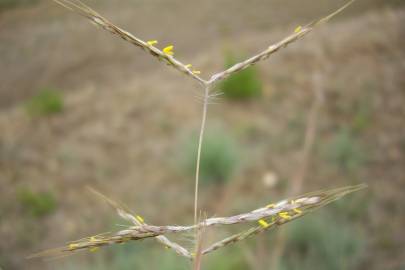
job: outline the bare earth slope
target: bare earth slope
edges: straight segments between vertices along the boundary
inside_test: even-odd
[[[97,29],[81,18],[65,14],[66,10],[40,7],[11,11],[0,18],[0,53],[1,57],[0,114],[0,265],[8,269],[44,269],[41,261],[22,260],[28,254],[93,232],[102,231],[113,213],[83,192],[85,186],[92,185],[148,215],[152,223],[178,223],[191,221],[192,203],[192,181],[178,171],[174,160],[181,157],[183,139],[199,127],[200,108],[195,83],[150,59],[140,51]],[[360,126],[355,136],[365,150],[367,161],[352,175],[332,167],[321,155],[317,153],[306,190],[358,182],[368,182],[372,201],[365,211],[363,222],[370,239],[361,269],[396,269],[405,248],[403,230],[404,218],[400,213],[405,197],[405,130],[402,123],[405,118],[405,31],[405,9],[392,10],[383,8],[343,18],[320,29],[299,43],[291,46],[259,66],[265,89],[263,99],[249,103],[241,104],[221,100],[219,105],[211,106],[209,123],[219,123],[235,133],[242,147],[251,157],[235,180],[235,190],[248,201],[267,196],[261,185],[260,177],[270,168],[289,179],[297,161],[297,138],[289,135],[292,120],[303,121],[299,116],[307,113],[312,98],[313,74],[321,73],[325,96],[318,146],[328,144],[341,126],[353,126],[353,115],[357,115],[359,105],[366,99],[368,112],[365,124]],[[206,74],[222,68],[222,48],[233,48],[249,54],[278,40],[300,23],[304,23],[332,7],[322,8],[320,12],[302,15],[302,19],[290,20],[280,15],[280,27],[271,26],[269,32],[264,15],[250,28],[248,24],[226,23],[226,18],[215,16],[217,23],[212,25],[197,14],[195,19],[205,31],[197,32],[194,24],[182,26],[179,17],[165,25],[170,31],[158,27],[176,6],[174,2],[158,5],[170,11],[160,14],[152,13],[154,6],[139,6],[147,15],[137,18],[129,11],[118,14],[108,10],[107,3],[100,6],[107,16],[147,39],[158,38],[164,44],[174,42],[180,59],[187,59]],[[63,89],[65,108],[61,114],[42,118],[32,118],[26,113],[24,101],[44,85]],[[53,214],[33,220],[26,216],[16,199],[19,188],[27,186],[36,191],[49,190],[57,197],[58,208]],[[203,203],[209,211],[216,208],[210,203],[210,193],[203,193]],[[148,20],[159,20],[147,30],[137,27]],[[47,20],[33,16],[47,11]],[[197,12],[186,4],[184,13]],[[203,4],[203,10],[214,12],[209,4]],[[29,26],[23,22],[24,15],[30,22]],[[14,24],[13,30],[2,27]],[[257,183],[252,181],[252,174],[258,178]],[[253,139],[250,130],[256,131]],[[175,195],[176,205],[171,204]]]

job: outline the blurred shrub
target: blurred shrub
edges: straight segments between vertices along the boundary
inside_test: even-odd
[[[246,258],[243,254],[241,248],[234,246],[230,246],[223,249],[217,251],[209,256],[207,260],[204,263],[205,267],[202,268],[207,269],[211,269],[232,270],[241,270],[250,269],[250,265],[247,262]]]
[[[233,138],[232,138],[222,130],[217,129],[216,131],[208,131],[205,135],[201,153],[200,176],[202,183],[222,183],[227,181],[232,175],[238,163],[239,159],[237,148]],[[193,136],[191,140],[186,143],[184,159],[182,163],[185,170],[192,176],[195,174],[196,159],[197,153],[197,147],[198,140],[197,136]]]
[[[355,109],[353,115],[352,126],[352,130],[355,132],[361,132],[368,128],[373,122],[372,115],[372,109],[371,102],[370,98],[364,98],[359,101],[355,103]]]
[[[286,252],[282,261],[282,269],[287,270],[293,269],[308,270],[326,269],[330,270],[351,269],[358,269],[358,267],[365,244],[364,238],[348,223],[341,223],[337,222],[338,218],[327,215],[320,215],[302,219],[295,222],[288,227],[286,248]]]
[[[251,99],[260,96],[262,92],[262,85],[257,69],[253,66],[234,74],[226,79],[218,86],[219,90],[223,91],[226,97],[233,99],[243,100],[247,99]],[[228,68],[239,62],[239,58],[234,57],[233,53],[227,53],[225,60],[225,68]]]
[[[325,154],[327,159],[335,163],[339,167],[347,171],[352,171],[357,169],[364,164],[366,160],[366,156],[360,146],[358,141],[350,131],[345,128],[341,128],[337,133],[332,140],[326,147],[326,151]]]
[[[37,95],[33,97],[27,102],[26,107],[28,113],[33,116],[45,116],[61,112],[64,106],[62,97],[60,93],[56,90],[45,88],[40,91]]]
[[[24,5],[31,5],[35,4],[39,2],[39,0],[0,0],[0,11],[10,8],[11,8]]]
[[[351,221],[355,221],[360,220],[367,217],[370,203],[373,199],[371,193],[369,192],[361,194],[354,194],[342,200],[339,200],[334,203],[334,210],[341,215],[345,217],[350,219]]]
[[[54,197],[51,193],[47,192],[42,192],[36,193],[26,188],[19,190],[17,194],[17,198],[24,210],[28,212],[35,217],[41,217],[49,214],[53,212],[56,208],[56,202]]]

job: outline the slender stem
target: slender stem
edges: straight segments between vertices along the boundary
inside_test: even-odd
[[[198,202],[199,180],[200,170],[201,156],[201,152],[204,135],[205,128],[207,115],[209,94],[210,90],[210,84],[205,84],[204,97],[203,109],[202,116],[200,131],[198,145],[196,165],[195,180],[194,208],[194,224],[198,224]],[[202,251],[202,233],[201,229],[198,225],[195,232],[197,241],[196,243],[194,257],[194,270],[201,270],[201,265],[202,259],[201,261]]]
[[[196,166],[195,179],[195,184],[194,205],[194,224],[197,224],[198,220],[198,214],[197,216],[198,208],[198,200],[199,180],[200,170],[201,152],[204,134],[207,115],[207,111],[209,95],[210,88],[208,84],[207,86],[206,84],[204,94],[204,99],[202,117],[200,131],[199,138],[197,154]]]

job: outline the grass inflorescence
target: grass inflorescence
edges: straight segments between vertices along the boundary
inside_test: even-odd
[[[198,200],[200,176],[204,179],[209,171],[211,179],[225,179],[230,177],[231,155],[221,141],[215,141],[210,147],[210,141],[205,139],[205,131],[208,107],[211,99],[217,95],[217,89],[222,87],[228,96],[239,98],[249,98],[260,95],[261,85],[256,72],[253,66],[268,58],[273,54],[302,38],[319,26],[326,22],[349,6],[354,0],[350,1],[342,7],[329,15],[306,25],[296,27],[294,31],[278,42],[269,46],[262,51],[240,62],[235,59],[229,59],[225,70],[213,74],[207,78],[202,78],[203,72],[191,64],[183,62],[177,59],[177,53],[175,44],[160,44],[158,40],[144,40],[117,26],[89,7],[78,0],[54,0],[54,1],[86,18],[95,25],[128,42],[148,53],[154,58],[198,82],[203,92],[203,102],[201,124],[196,150],[193,156],[195,172],[194,207],[194,223],[190,225],[171,225],[159,226],[148,224],[148,219],[133,213],[118,203],[93,190],[97,194],[115,208],[119,216],[131,224],[121,230],[105,234],[99,234],[68,243],[59,248],[35,254],[29,257],[54,256],[64,256],[80,251],[88,251],[93,252],[102,247],[151,238],[156,239],[161,245],[194,262],[193,266],[195,270],[201,269],[202,256],[255,235],[286,224],[349,194],[364,189],[365,185],[350,186],[334,189],[318,191],[272,203],[257,209],[240,214],[231,216],[206,218],[198,218],[199,214]],[[205,231],[210,228],[243,224],[249,225],[248,229],[207,245],[203,245]],[[34,102],[36,111],[46,114],[61,110],[62,106],[56,97],[48,94]],[[193,248],[186,248],[168,238],[173,234],[186,234],[192,232],[195,236],[195,244]]]

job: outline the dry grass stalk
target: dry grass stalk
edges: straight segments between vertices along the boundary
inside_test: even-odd
[[[196,229],[196,237],[197,235],[196,241],[195,252],[193,253],[194,265],[194,270],[199,270],[201,269],[203,253],[204,239],[205,239],[204,234],[206,233],[205,220],[206,220],[205,218],[203,222],[199,222],[199,224]]]
[[[363,188],[363,185],[325,191],[320,191],[266,206],[247,213],[229,217],[209,218],[197,223],[199,169],[201,152],[207,115],[207,108],[214,84],[248,67],[268,58],[274,53],[305,36],[318,26],[326,22],[339,13],[356,0],[351,0],[345,5],[328,16],[302,27],[297,27],[293,33],[274,45],[269,46],[266,50],[221,72],[212,75],[208,81],[199,76],[200,71],[191,69],[191,64],[185,65],[174,57],[173,45],[168,46],[161,50],[154,46],[158,41],[145,41],[118,27],[84,4],[79,0],[52,0],[59,4],[87,18],[94,24],[144,50],[159,60],[192,78],[200,83],[204,90],[203,109],[198,148],[195,181],[194,224],[189,226],[154,226],[146,224],[140,215],[134,215],[117,203],[96,192],[115,208],[120,216],[134,225],[115,233],[94,236],[69,243],[64,247],[36,254],[30,257],[64,255],[81,250],[87,250],[94,251],[100,247],[148,238],[155,238],[165,246],[174,250],[180,255],[196,261],[194,269],[199,269],[201,265],[201,256],[225,246],[242,240],[248,237],[294,220],[345,195]],[[214,226],[238,224],[247,222],[259,222],[260,226],[256,226],[248,230],[222,240],[205,249],[202,248],[202,233],[207,227]],[[164,234],[186,232],[195,229],[197,242],[195,252],[191,252],[180,245],[169,240]],[[271,221],[265,221],[270,217]]]

